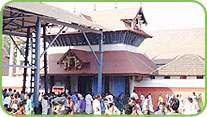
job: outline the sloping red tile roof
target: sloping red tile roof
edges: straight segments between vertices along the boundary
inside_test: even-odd
[[[104,51],[103,54],[103,75],[123,75],[127,76],[132,75],[148,75],[154,70],[158,67],[157,66],[145,56],[139,53],[135,53],[126,51]],[[70,70],[64,70],[63,66],[62,66],[56,63],[61,59],[61,58],[64,54],[65,53],[57,54],[50,54],[48,58],[48,65],[49,63],[48,74],[51,75],[97,75],[98,73],[98,64],[93,55],[92,52],[90,52],[79,50],[73,50],[75,49],[71,50],[76,53],[77,57],[78,55],[81,60],[81,57],[86,57],[83,59],[87,59],[90,64],[86,67],[83,68],[79,70],[72,69]],[[97,54],[98,57],[98,51],[96,54]],[[83,54],[84,52],[85,54],[85,55]]]
[[[85,51],[77,50],[70,49],[64,54],[63,55],[60,59],[60,61],[59,59],[57,63],[61,63],[61,60],[67,56],[69,52],[74,52],[77,58],[83,62],[86,62],[84,63],[88,62],[87,58],[86,53]]]

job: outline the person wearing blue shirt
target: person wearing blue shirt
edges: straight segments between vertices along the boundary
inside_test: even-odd
[[[164,102],[160,102],[159,105],[159,110],[154,113],[156,115],[165,115],[165,103]]]
[[[78,106],[78,92],[75,92],[71,97],[74,104],[74,112],[78,112],[77,111],[79,107]]]

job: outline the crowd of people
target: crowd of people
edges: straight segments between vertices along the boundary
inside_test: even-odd
[[[107,115],[125,115],[123,114],[130,115],[143,115],[153,114],[157,115],[174,114],[194,114],[198,112],[202,109],[203,105],[201,94],[197,95],[195,92],[184,101],[180,94],[177,95],[173,94],[167,94],[165,102],[162,94],[159,95],[157,105],[153,105],[152,100],[151,93],[145,94],[145,95],[141,92],[139,96],[134,90],[129,96],[123,96],[122,92],[118,97],[114,97],[111,93],[107,93],[104,95],[99,95],[93,96],[90,91],[85,95],[79,94],[81,93],[76,92],[72,94],[66,93],[60,93],[56,94],[53,92],[48,94],[40,93],[39,96],[39,104],[38,108],[34,108],[33,97],[33,93],[20,93],[15,90],[9,88],[7,92],[7,88],[2,91],[2,99],[3,105],[6,111],[13,114],[20,115],[30,115],[34,114],[53,115],[57,115],[80,114],[84,114]],[[157,106],[154,111],[153,106]]]

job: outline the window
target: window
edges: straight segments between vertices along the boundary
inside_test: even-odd
[[[180,79],[187,79],[187,76],[180,76]]]
[[[203,79],[203,76],[197,76],[197,79]]]
[[[164,79],[170,79],[170,76],[164,76]]]

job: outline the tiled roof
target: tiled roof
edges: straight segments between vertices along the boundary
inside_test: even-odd
[[[92,19],[94,23],[101,25],[111,30],[123,30],[127,29],[125,25],[121,19],[133,19],[137,14],[139,10],[139,7],[134,7],[136,8],[123,8],[117,9],[111,10],[113,9],[107,10],[100,10],[91,12],[83,13],[89,15]]]
[[[76,23],[76,24],[88,27],[91,27],[100,29],[104,29],[104,27],[103,27],[85,19],[70,12],[53,6],[45,4],[46,3],[36,2],[15,2],[10,4],[7,6],[15,8],[29,12],[37,14],[44,16],[53,18],[57,20],[66,22],[67,23]]]
[[[190,29],[177,29],[165,30],[153,31],[149,31],[149,34],[153,35],[152,39],[144,40],[140,46],[138,47],[137,52],[144,54],[149,58],[152,59],[173,59],[174,57],[186,54],[196,54],[204,58],[205,58],[205,29],[203,28],[192,28]]]
[[[205,75],[205,60],[201,57],[197,55],[193,54],[185,54],[187,55],[183,55],[176,58],[167,64],[162,66],[155,70],[152,74],[155,75],[166,75],[164,76],[169,75]]]
[[[134,53],[126,51],[104,51],[103,54],[103,75],[126,75],[126,76],[130,74],[137,75],[143,74],[144,75],[148,75],[154,70],[158,67],[151,61],[146,57],[143,55],[138,53]],[[49,75],[61,75],[59,74],[66,75],[78,75],[76,74],[83,75],[97,75],[98,73],[98,64],[93,55],[92,52],[90,52],[79,50],[71,50],[77,54],[81,60],[81,57],[83,57],[83,53],[85,53],[84,57],[86,57],[83,59],[87,59],[90,64],[88,67],[85,67],[79,70],[72,69],[70,70],[64,70],[63,66],[62,66],[58,64],[57,63],[64,54],[65,53],[59,54],[50,54],[48,58],[49,61],[48,62],[49,65],[48,72]],[[98,57],[98,53],[96,53],[97,55]]]

